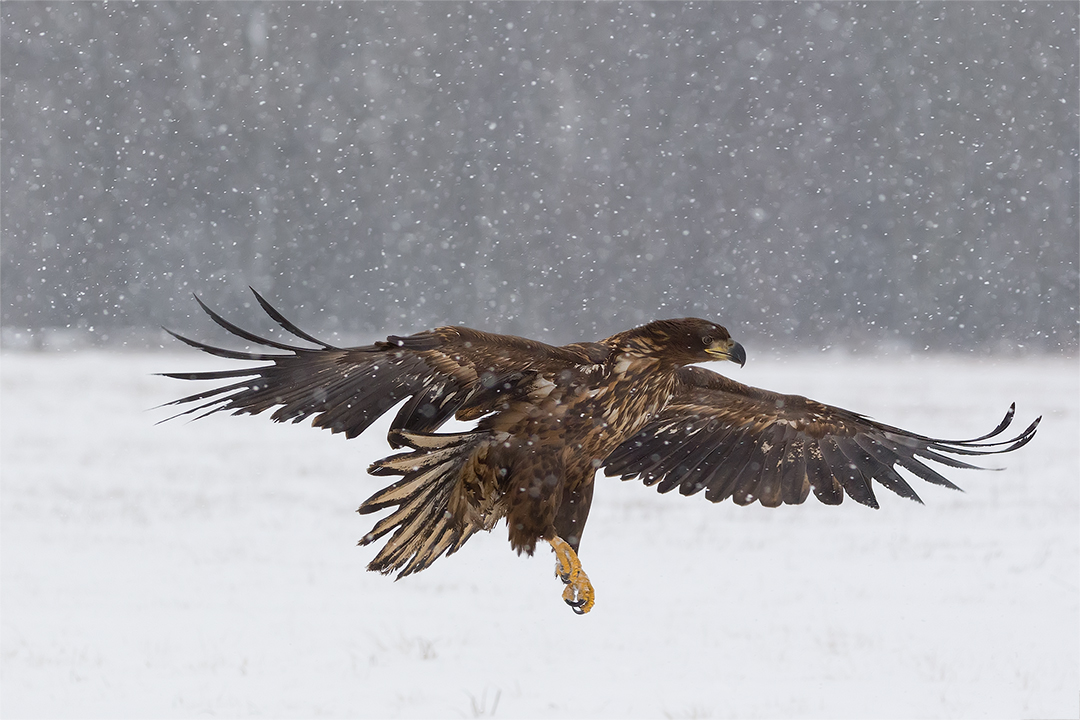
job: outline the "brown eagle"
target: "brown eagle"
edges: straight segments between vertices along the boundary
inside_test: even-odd
[[[900,495],[921,502],[897,467],[933,484],[957,487],[922,460],[959,468],[977,467],[949,455],[983,455],[1013,451],[1033,439],[1039,418],[1013,439],[994,441],[1012,422],[1015,405],[991,433],[969,440],[940,440],[879,423],[862,415],[801,397],[752,388],[692,364],[719,359],[745,364],[745,352],[724,327],[698,318],[659,320],[600,340],[556,347],[528,339],[448,326],[360,347],[335,347],[301,331],[252,289],[263,310],[285,330],[314,347],[300,347],[257,336],[225,320],[195,297],[213,321],[240,338],[281,352],[263,354],[218,348],[169,332],[183,342],[217,356],[269,364],[220,371],[165,373],[174,379],[228,381],[168,404],[196,404],[180,414],[224,412],[256,414],[273,409],[272,420],[297,422],[311,416],[313,425],[354,438],[403,399],[387,437],[390,447],[409,449],[371,464],[369,473],[402,478],[371,496],[358,509],[363,514],[392,509],[359,543],[366,546],[392,533],[368,568],[404,577],[459,549],[477,530],[489,530],[505,518],[512,548],[532,555],[539,540],[549,542],[557,556],[556,572],[566,585],[562,598],[580,615],[592,609],[596,595],[576,556],[589,512],[596,470],[690,496],[703,490],[708,501],[773,506],[803,503],[811,491],[824,504],[839,504],[845,496],[877,509],[873,481]],[[435,432],[451,417],[477,423],[473,430],[450,434]]]

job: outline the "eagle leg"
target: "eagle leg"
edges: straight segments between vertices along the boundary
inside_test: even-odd
[[[567,586],[563,593],[563,599],[577,614],[581,615],[590,611],[595,603],[595,593],[589,578],[583,570],[579,559],[573,548],[562,538],[556,536],[548,540],[557,556],[556,573]]]

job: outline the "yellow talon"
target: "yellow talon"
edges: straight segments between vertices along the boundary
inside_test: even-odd
[[[563,593],[563,600],[578,614],[584,614],[590,611],[595,603],[595,593],[593,587],[586,574],[582,569],[580,561],[572,547],[564,540],[557,536],[549,540],[557,556],[556,573],[567,586]]]

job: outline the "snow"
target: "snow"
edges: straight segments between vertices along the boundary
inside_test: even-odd
[[[193,354],[3,354],[2,370],[2,712],[9,717],[187,717],[191,716],[518,717],[1074,717],[1078,715],[1078,440],[1080,383],[1076,359],[813,355],[790,358],[753,358],[745,369],[723,368],[742,381],[845,406],[918,432],[956,438],[987,432],[1016,400],[1019,430],[1037,414],[1045,416],[1035,440],[1020,452],[988,462],[1003,472],[948,471],[966,493],[917,484],[925,507],[880,490],[881,511],[854,504],[767,509],[661,495],[636,483],[600,478],[580,557],[598,592],[595,611],[580,618],[562,603],[551,553],[520,559],[509,550],[503,526],[471,540],[461,552],[400,583],[363,569],[377,549],[354,547],[372,521],[351,512],[382,482],[363,473],[368,463],[389,453],[377,427],[357,440],[247,417],[154,424],[168,413],[149,409],[192,388],[150,372],[214,367],[215,360]]]

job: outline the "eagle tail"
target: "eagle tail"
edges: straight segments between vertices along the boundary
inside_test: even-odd
[[[451,513],[451,499],[460,482],[466,463],[486,434],[473,432],[454,434],[424,434],[397,430],[395,439],[402,445],[410,446],[415,451],[395,455],[376,462],[368,469],[372,475],[402,475],[402,479],[372,495],[358,509],[359,514],[367,514],[395,506],[396,510],[378,522],[360,541],[360,545],[371,544],[393,530],[393,534],[367,568],[387,574],[398,570],[398,579],[429,567],[440,555],[456,552],[480,527],[475,523]]]

